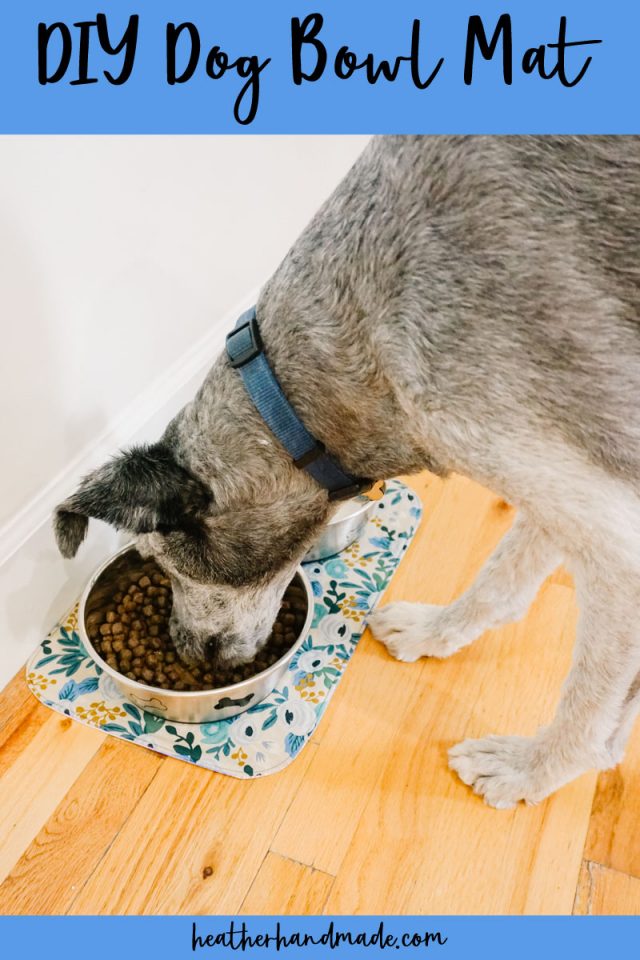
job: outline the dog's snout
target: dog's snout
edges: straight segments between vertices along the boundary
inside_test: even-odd
[[[278,582],[266,591],[247,591],[248,597],[240,591],[220,587],[189,584],[174,591],[174,598],[169,623],[169,632],[179,658],[187,665],[202,667],[205,663],[212,671],[251,662],[268,638],[271,625],[276,617],[282,584]]]

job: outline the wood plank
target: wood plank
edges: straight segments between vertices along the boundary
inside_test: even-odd
[[[307,769],[316,747],[309,743],[291,765],[279,773],[252,781],[238,780],[170,759],[166,760],[115,841],[71,906],[69,913],[131,914],[236,913],[261,865],[273,836]]]
[[[0,912],[4,914],[62,914],[66,911],[99,862],[151,782],[163,761],[159,755],[109,736],[64,797],[0,887]]]
[[[304,782],[288,812],[271,848],[274,852],[333,874],[337,873],[369,797],[382,772],[385,760],[404,728],[403,716],[412,698],[421,699],[428,687],[429,663],[403,664],[396,661],[366,632],[322,722],[322,739]],[[512,515],[492,494],[459,478],[449,483],[431,483],[424,492],[424,521],[385,595],[384,602],[403,598],[445,603],[454,597],[473,579],[475,571],[511,523]]]
[[[539,724],[549,721],[564,673],[569,666],[574,635],[575,612],[572,591],[551,582],[544,587],[525,622],[488,633],[481,641],[453,660],[429,663],[423,671],[424,686],[412,699],[382,773],[370,796],[327,902],[327,913],[568,913],[572,910],[596,776],[587,774],[540,805],[499,812],[488,807],[459,782],[446,766],[446,748],[462,737],[494,732],[533,733]]]
[[[13,678],[7,686],[1,691],[0,698],[0,749],[24,721],[27,715],[37,706],[38,702],[29,689],[25,680],[24,670],[20,670]]]
[[[640,878],[640,769],[640,724],[637,724],[630,740],[624,760],[618,767],[599,775],[584,855],[587,860],[596,862],[620,872]]]
[[[574,913],[581,915],[631,915],[636,916],[640,914],[640,879],[632,877],[591,862],[585,861],[582,868]]]
[[[25,749],[39,734],[41,727],[51,718],[51,711],[42,704],[36,701],[34,705],[25,713],[21,721],[16,727],[11,735],[7,736],[0,750],[0,779],[7,770],[13,765]]]
[[[247,915],[290,915],[321,914],[334,880],[330,875],[268,852],[240,908],[240,913]]]
[[[21,670],[4,689],[0,695],[0,777],[4,774],[29,743],[37,734],[40,728],[51,716],[50,710],[40,703],[27,686],[23,669]]]
[[[105,735],[95,729],[75,723],[69,718],[47,710],[48,717],[35,736],[15,759],[0,779],[0,882],[5,878],[103,742]]]

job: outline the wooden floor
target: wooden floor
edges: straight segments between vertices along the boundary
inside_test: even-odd
[[[0,697],[0,909],[2,913],[581,913],[640,913],[640,728],[636,732],[625,763],[612,773],[586,775],[537,807],[498,812],[485,806],[446,768],[446,749],[460,738],[494,732],[531,733],[551,716],[570,659],[576,613],[570,579],[560,570],[545,583],[525,622],[490,633],[450,661],[406,665],[394,661],[366,634],[311,742],[284,772],[254,782],[238,781],[153,754],[62,718],[34,701],[19,676]],[[412,481],[424,501],[424,521],[385,598],[446,603],[465,588],[513,518],[508,506],[464,479],[442,482],[426,474]]]

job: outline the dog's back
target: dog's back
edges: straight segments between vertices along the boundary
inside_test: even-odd
[[[462,290],[473,290],[471,298],[463,298],[463,312],[470,327],[469,344],[475,355],[481,389],[507,409],[518,403],[543,428],[558,432],[597,463],[635,485],[640,482],[640,320],[640,138],[516,137],[469,139],[464,146],[466,168],[442,224],[449,233],[449,253],[458,263],[445,273]],[[454,154],[461,141],[423,144],[428,165],[430,149]]]
[[[640,137],[392,137],[375,139],[293,248],[267,289],[265,305],[281,316],[301,314],[318,334],[313,349],[321,354],[321,369],[332,368],[337,342],[342,366],[353,371],[369,351],[414,405],[429,414],[442,410],[449,422],[486,424],[470,457],[453,455],[443,466],[472,473],[494,486],[500,480],[490,461],[492,438],[504,436],[525,441],[533,433],[564,442],[594,463],[635,486],[640,483],[640,332],[638,310],[640,290]],[[485,465],[479,462],[479,448],[488,446]]]
[[[568,229],[572,232],[566,243],[596,270],[599,283],[615,295],[628,312],[624,319],[638,324],[638,306],[640,291],[640,264],[638,257],[640,234],[640,137],[545,137],[499,138],[493,143],[512,160],[510,180],[514,191],[526,188],[529,199],[539,204],[552,229],[559,230],[560,237]]]

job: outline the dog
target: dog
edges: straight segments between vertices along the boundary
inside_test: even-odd
[[[256,311],[267,356],[290,403],[309,431],[354,475],[383,478],[423,471],[463,474],[490,488],[518,509],[516,521],[467,592],[447,607],[400,602],[388,605],[371,617],[371,631],[399,661],[449,657],[490,629],[522,617],[546,576],[562,561],[574,576],[580,612],[574,658],[553,722],[532,737],[494,736],[461,742],[450,750],[450,766],[494,808],[537,802],[586,770],[618,764],[640,705],[640,262],[640,137],[393,137],[373,139],[261,291]],[[65,558],[76,554],[91,516],[133,533],[144,556],[154,556],[171,577],[174,595],[171,631],[181,657],[241,662],[252,658],[265,641],[295,567],[335,507],[324,488],[297,466],[260,417],[236,371],[224,353],[215,363],[194,400],[175,417],[158,443],[129,450],[89,476],[55,512],[55,536]]]

